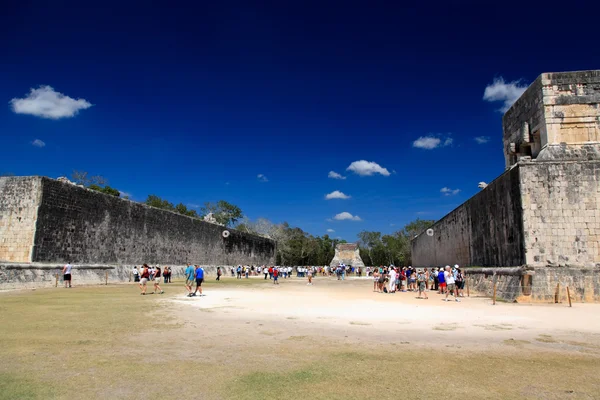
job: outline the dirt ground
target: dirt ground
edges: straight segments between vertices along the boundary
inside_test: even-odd
[[[512,398],[551,399],[594,399],[600,392],[600,304],[575,304],[527,305],[500,303],[493,306],[488,298],[474,296],[444,303],[441,296],[430,291],[428,300],[417,299],[415,293],[374,294],[370,279],[317,278],[311,287],[302,279],[282,279],[280,286],[259,278],[205,282],[205,297],[186,298],[181,281],[165,286],[165,295],[140,296],[136,285],[124,285],[0,293],[0,312],[4,322],[0,329],[0,398],[112,398],[291,399],[332,399],[461,398],[503,399]]]
[[[238,287],[229,287],[218,290],[208,290],[202,298],[190,298],[177,296],[168,300],[178,305],[187,306],[179,309],[179,313],[191,323],[196,319],[200,310],[202,320],[217,320],[225,326],[243,319],[254,325],[258,323],[273,330],[273,336],[283,337],[301,332],[308,335],[318,331],[321,336],[338,338],[342,335],[366,341],[373,340],[394,341],[403,340],[430,346],[460,345],[464,348],[487,347],[512,339],[536,343],[538,338],[550,335],[560,344],[561,339],[570,340],[584,339],[600,346],[600,307],[595,304],[577,304],[571,309],[566,304],[530,305],[512,304],[499,302],[494,306],[489,298],[476,296],[460,298],[461,302],[455,302],[451,295],[448,302],[442,301],[445,297],[429,290],[427,300],[417,298],[417,293],[411,292],[388,294],[372,292],[372,282],[365,279],[348,279],[340,282],[333,278],[317,278],[313,286],[307,286],[305,280],[282,280],[280,285],[267,284],[251,290]],[[228,334],[227,330],[221,329],[220,334]],[[232,327],[235,333],[235,323]]]

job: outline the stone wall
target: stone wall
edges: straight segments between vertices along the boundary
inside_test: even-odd
[[[412,251],[412,262],[414,266],[423,267],[451,265],[504,266],[518,266],[524,264],[524,245],[519,170],[516,166],[507,171],[470,199],[436,223],[433,227],[433,237],[423,233],[411,241]]]
[[[38,208],[41,196],[41,182],[39,178],[31,177],[0,177],[0,260],[16,262],[30,262]]]
[[[544,109],[544,103],[542,87],[542,75],[536,79],[513,105],[503,116],[503,144],[506,168],[508,168],[516,163],[518,159],[519,150],[519,145],[531,142],[530,132],[539,132],[541,142],[546,136],[546,125]]]
[[[506,113],[503,118],[503,138],[505,159],[507,168],[514,164],[523,156],[541,160],[600,160],[600,70],[559,73],[545,73],[539,76]]]
[[[492,297],[494,282],[496,283],[496,293],[498,299],[511,302],[526,303],[553,303],[558,302],[567,304],[568,300],[566,288],[568,287],[572,302],[600,302],[600,269],[594,268],[540,267],[532,270],[530,275],[510,276],[498,276],[478,274],[468,274],[469,268],[466,268],[471,293],[483,294]]]
[[[526,264],[530,266],[569,266],[581,268],[593,268],[600,263],[600,161],[574,162],[537,162],[522,162],[519,166],[521,177]]]
[[[16,263],[0,262],[0,290],[48,287],[54,287],[58,276],[58,286],[64,286],[62,272],[63,264],[53,263]],[[133,282],[132,272],[134,265],[112,265],[104,264],[96,265],[84,264],[80,265],[76,264],[72,267],[73,286],[86,285],[102,285],[106,283],[111,284],[127,282]],[[185,265],[170,265],[173,279],[184,278]],[[209,279],[216,277],[217,266],[203,266],[205,270],[205,276]],[[222,266],[224,276],[229,276],[229,266]]]
[[[268,239],[230,229],[230,236],[224,239],[221,234],[226,228],[197,219],[162,210],[51,179],[39,177],[21,178],[0,178],[0,205],[2,253],[0,260],[13,262],[60,263],[70,262],[81,265],[139,265],[143,263],[167,265],[184,265],[188,262],[205,266],[247,264],[253,265],[274,264],[277,243]]]

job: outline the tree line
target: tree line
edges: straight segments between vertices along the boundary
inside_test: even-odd
[[[411,239],[431,227],[436,222],[433,220],[424,220],[418,219],[407,224],[400,230],[391,234],[382,235],[381,232],[373,231],[363,231],[358,234],[358,240],[361,258],[365,264],[375,266],[392,264],[398,266],[406,266],[411,264]]]
[[[153,194],[149,194],[144,202],[144,204],[157,208],[175,212],[190,217],[202,219],[210,213],[216,222],[225,226],[230,227],[236,224],[243,216],[242,210],[237,206],[222,200],[215,203],[206,202],[199,212],[181,203],[175,205],[167,200]],[[117,197],[121,197],[121,191],[109,186],[107,179],[99,175],[92,176],[88,172],[75,170],[71,175],[71,180],[75,183],[83,186],[89,189]],[[129,199],[126,195],[124,198]]]

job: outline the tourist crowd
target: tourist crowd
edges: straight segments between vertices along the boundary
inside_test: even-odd
[[[448,296],[453,294],[455,301],[460,302],[459,297],[463,297],[463,291],[465,283],[465,278],[463,273],[458,265],[451,267],[447,265],[443,268],[432,268],[416,269],[410,266],[400,268],[392,265],[388,267],[375,267],[372,272],[373,286],[373,290],[381,293],[412,292],[419,292],[419,298],[428,298],[427,291],[435,291],[440,294],[445,294],[445,300],[448,301]],[[370,274],[371,270],[366,273]]]
[[[352,274],[357,277],[361,277],[364,269],[365,276],[370,277],[373,281],[373,291],[384,293],[409,292],[418,292],[418,297],[428,299],[427,291],[434,291],[445,296],[446,302],[451,294],[457,302],[462,295],[465,283],[465,279],[462,271],[457,264],[453,267],[416,269],[410,266],[406,267],[385,266],[375,267],[357,267],[347,266],[342,263],[336,266],[257,266],[239,265],[235,267],[230,267],[230,275],[239,279],[247,279],[252,276],[264,276],[264,280],[273,280],[274,284],[279,284],[279,278],[287,279],[293,277],[294,273],[299,278],[308,278],[308,285],[312,285],[312,276],[335,276],[339,280],[345,280],[346,276]],[[164,293],[159,283],[171,283],[172,271],[170,267],[149,266],[145,264],[139,268],[135,266],[132,272],[135,282],[139,282],[141,294],[145,295],[148,282],[152,282],[154,289],[152,293]],[[185,272],[186,288],[190,297],[203,294],[201,286],[204,280],[204,270],[201,266],[188,264]],[[217,267],[216,280],[220,280],[223,273],[222,267]]]

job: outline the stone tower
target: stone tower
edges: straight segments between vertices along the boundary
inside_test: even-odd
[[[506,171],[464,203],[434,224],[432,236],[421,234],[411,241],[413,265],[419,267],[453,265],[499,268],[510,267],[525,267],[532,278],[540,299],[551,298],[557,285],[572,287],[577,299],[588,301],[600,301],[600,70],[541,74],[503,116],[503,146]]]
[[[600,160],[600,71],[591,71],[552,73],[545,73],[539,76],[503,117],[503,138],[506,167],[510,167],[523,157],[529,157],[533,160],[560,160],[567,161]]]
[[[341,263],[345,264],[346,266],[359,267],[364,267],[364,264],[360,256],[359,251],[358,245],[355,243],[346,243],[344,244],[337,244],[336,246],[334,258],[330,264],[331,267],[335,267]]]

